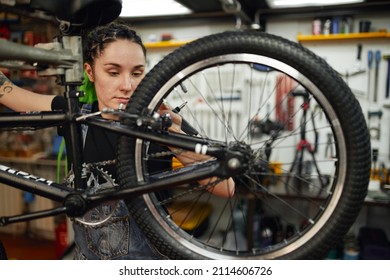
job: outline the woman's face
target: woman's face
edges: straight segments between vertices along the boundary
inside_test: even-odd
[[[120,39],[107,45],[101,54],[96,58],[93,66],[86,63],[84,66],[90,81],[94,82],[100,111],[104,108],[124,109],[133,93],[145,74],[145,57],[141,46],[128,40],[122,40]]]

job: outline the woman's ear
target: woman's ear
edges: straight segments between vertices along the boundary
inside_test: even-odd
[[[94,77],[92,68],[90,64],[88,63],[84,63],[84,67],[85,71],[88,76],[88,78],[90,82],[94,82]]]

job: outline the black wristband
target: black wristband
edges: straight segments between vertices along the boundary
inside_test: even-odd
[[[60,96],[55,96],[52,101],[51,104],[51,108],[53,111],[56,110],[66,110],[66,102],[64,97]]]

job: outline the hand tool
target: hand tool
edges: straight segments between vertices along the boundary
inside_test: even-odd
[[[386,88],[385,97],[388,98],[390,97],[390,55],[384,55],[383,58],[387,60],[388,64],[388,67],[386,81]]]
[[[362,46],[363,45],[359,44],[357,46],[357,61],[355,65],[354,70],[352,74],[357,73],[365,70],[363,68],[362,70],[361,59]]]
[[[373,56],[373,52],[374,51],[370,50],[368,52],[368,58],[367,56],[368,62],[368,82],[367,93],[368,99],[370,98],[371,94],[371,82],[372,68]]]
[[[333,147],[333,135],[332,133],[328,133],[327,136],[327,141],[325,149],[325,158],[334,158]]]
[[[379,152],[378,149],[374,148],[373,150],[372,148],[372,161],[373,165],[371,171],[371,179],[376,179],[377,168],[377,164]]]
[[[383,108],[388,109],[390,109],[390,104],[385,104],[384,103]],[[388,149],[389,147],[388,155],[389,160],[390,158],[390,143],[388,143]],[[388,142],[390,139],[390,137],[388,137]]]
[[[353,67],[351,72],[346,74],[346,76],[350,77],[353,76],[366,72],[366,70],[362,67],[361,60],[362,45],[360,44],[358,44],[357,47],[357,61]]]
[[[345,77],[345,81],[349,87],[349,78],[354,76],[362,74],[366,72],[366,69],[362,67],[361,60],[362,45],[358,43],[357,48],[357,60],[356,62],[351,69],[346,71],[345,74],[340,73],[341,76]],[[364,91],[351,88],[352,92],[357,95],[364,97],[365,93]]]
[[[379,70],[379,66],[381,58],[381,55],[380,50],[377,50],[375,53],[375,77],[374,94],[374,102],[378,101],[377,100],[378,92],[377,93],[378,87],[378,82]]]
[[[179,113],[183,107],[184,108],[187,104],[188,102],[187,101],[185,102],[179,106],[175,107],[172,111],[176,113]]]
[[[186,134],[193,135],[198,135],[199,133],[195,128],[182,117],[182,126],[181,124],[182,129]],[[188,102],[185,102],[179,106],[175,107],[171,112],[178,113],[186,106]]]
[[[368,126],[370,133],[371,139],[376,140],[380,140],[381,132],[381,120],[383,112],[380,110],[378,111],[369,111],[368,114]],[[372,126],[371,123],[371,118],[374,117],[378,117],[378,122],[377,126]]]

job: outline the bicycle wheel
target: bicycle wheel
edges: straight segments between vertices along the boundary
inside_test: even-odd
[[[251,165],[242,173],[234,177],[235,195],[228,198],[221,198],[200,187],[195,183],[173,188],[163,193],[150,193],[128,201],[128,207],[142,229],[159,250],[171,258],[200,259],[312,259],[323,258],[329,249],[344,236],[354,221],[364,201],[369,180],[370,158],[370,144],[366,122],[356,99],[348,87],[339,76],[324,60],[297,44],[276,36],[255,31],[233,31],[208,36],[183,46],[164,58],[145,78],[133,96],[126,110],[130,113],[152,115],[164,100],[174,106],[188,102],[181,112],[184,118],[196,128],[203,139],[216,140],[228,143],[244,143],[251,151]],[[150,180],[156,171],[151,169],[151,163],[167,160],[166,153],[157,153],[149,148],[153,143],[139,139],[122,137],[118,149],[118,170],[120,184],[127,189],[139,183]]]

